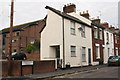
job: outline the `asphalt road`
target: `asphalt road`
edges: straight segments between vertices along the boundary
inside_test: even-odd
[[[53,79],[60,78],[118,78],[118,75],[120,76],[120,74],[118,74],[118,69],[119,71],[120,69],[119,70],[120,67],[114,66],[110,67],[106,67],[94,70],[87,71],[83,72],[73,73],[75,74],[70,74],[62,76],[56,77]]]

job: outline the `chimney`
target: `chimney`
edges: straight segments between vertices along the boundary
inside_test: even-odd
[[[81,12],[80,11],[80,15],[88,19],[89,19],[90,15],[89,17],[88,9],[85,13],[85,11]]]
[[[64,5],[63,10],[64,13],[67,13],[76,12],[76,5],[71,3],[70,4]]]
[[[109,24],[106,22],[100,24],[106,28],[109,28]]]
[[[100,20],[98,16],[96,19],[92,19],[91,21],[97,24],[100,24]]]
[[[112,31],[115,31],[115,29],[111,24],[109,29]]]

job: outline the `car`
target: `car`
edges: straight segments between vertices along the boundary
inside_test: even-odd
[[[108,59],[108,66],[115,65],[120,66],[120,56],[110,56]]]
[[[12,60],[26,60],[27,58],[26,54],[19,52],[13,52],[11,55]]]

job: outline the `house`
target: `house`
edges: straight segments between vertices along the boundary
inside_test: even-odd
[[[119,55],[120,57],[120,29],[114,29],[115,33],[114,34],[114,53],[115,55]]]
[[[40,20],[36,21],[23,24],[19,25],[13,27],[12,40],[12,52],[20,52],[25,50],[29,42],[30,43],[32,43],[30,44],[34,43],[35,40],[40,40],[40,34],[39,33],[41,29],[42,29],[45,24],[44,22],[45,22],[43,18],[42,20]],[[9,54],[9,46],[10,40],[9,42],[10,34],[9,28],[5,28],[7,29],[3,29],[2,31],[3,41],[3,45],[2,43],[3,47],[3,50],[7,56],[8,52]]]
[[[64,68],[68,65],[72,66],[70,67],[82,66],[86,66],[90,64],[93,64],[92,59],[93,55],[92,54],[92,36],[91,21],[85,18],[80,15],[76,14],[76,8],[75,4],[68,4],[63,7],[63,12],[60,11],[48,6],[46,6],[47,12],[46,25],[42,31],[41,32],[41,60],[49,60],[51,59],[56,60],[57,68]]]
[[[105,27],[101,26],[100,23],[101,23],[99,18],[95,18],[97,19],[91,19],[92,21],[92,26],[91,24],[92,28],[92,42],[93,56],[93,63],[94,61],[97,65],[98,63],[101,64],[104,62],[104,51],[105,47],[104,40],[104,31]]]
[[[109,24],[106,22],[100,24],[105,27],[104,32],[104,41],[105,45],[104,54],[104,63],[107,63],[108,59],[110,56],[114,56],[114,41],[113,34],[114,36],[114,31],[110,30],[111,25],[110,27]]]

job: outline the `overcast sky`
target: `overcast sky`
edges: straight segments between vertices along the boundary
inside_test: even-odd
[[[93,17],[95,17],[100,16],[101,20],[101,22],[107,22],[111,25],[112,25],[116,27],[118,26],[118,1],[120,0],[92,0],[88,1],[86,0],[15,0],[14,11],[14,25],[17,25],[25,23],[34,21],[39,20],[44,18],[47,13],[45,7],[47,5],[59,10],[62,11],[62,9],[65,4],[72,3],[76,4],[77,13],[88,10],[90,14],[91,19]],[[10,12],[10,7],[11,3],[9,2],[12,0],[0,0],[0,30],[4,28],[9,27]]]

